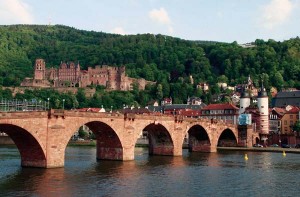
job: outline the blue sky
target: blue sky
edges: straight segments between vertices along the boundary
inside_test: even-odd
[[[109,33],[128,34],[140,34],[144,33],[163,34],[190,40],[207,40],[244,43],[254,41],[257,39],[283,41],[300,35],[300,0],[0,0],[0,25],[17,24],[61,24],[74,27],[78,29],[100,31]]]

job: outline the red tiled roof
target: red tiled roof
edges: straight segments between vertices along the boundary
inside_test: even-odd
[[[98,112],[102,109],[100,108],[80,108],[82,109],[77,109],[78,111],[83,112],[89,112],[87,111],[92,112]]]
[[[179,112],[180,115],[187,116],[200,116],[201,115],[200,111],[193,110],[189,110],[187,111],[183,110]]]
[[[290,114],[293,113],[298,113],[300,110],[298,107],[294,107],[290,110],[286,112]]]
[[[271,110],[273,110],[279,114],[285,114],[286,112],[287,111],[283,108],[275,107]]]
[[[220,104],[210,104],[203,108],[202,110],[218,110],[231,109],[238,110],[239,108],[234,105],[230,103],[224,103]]]

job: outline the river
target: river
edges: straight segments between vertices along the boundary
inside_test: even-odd
[[[66,149],[65,168],[52,169],[22,168],[20,164],[20,156],[17,148],[13,146],[0,146],[0,196],[53,196],[57,197],[66,196],[120,196],[124,197],[139,196],[169,196],[173,197],[180,196],[299,196],[300,154],[289,153],[285,156],[281,153],[259,152],[248,152],[248,160],[243,159],[245,152],[223,151],[215,153],[190,153],[183,149],[183,156],[174,157],[168,156],[149,156],[146,148],[135,148],[135,161],[96,161],[95,157],[96,153],[95,147],[69,147]]]

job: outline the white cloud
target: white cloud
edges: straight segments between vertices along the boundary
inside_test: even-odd
[[[14,24],[18,23],[27,24],[31,24],[34,22],[34,18],[32,14],[31,10],[28,4],[24,3],[23,0],[0,0],[0,23],[3,24]]]
[[[289,0],[271,0],[271,2],[263,7],[262,12],[263,12],[261,20],[261,24],[264,28],[271,29],[284,23],[288,20],[290,16],[295,5]]]
[[[159,8],[161,9],[154,9],[149,12],[149,16],[152,20],[157,22],[161,24],[165,24],[167,25],[171,23],[171,21],[166,10],[163,8]]]
[[[171,24],[172,24],[171,20],[167,12],[164,8],[159,8],[161,9],[154,9],[149,12],[149,16],[151,20],[160,24],[165,25],[167,26],[168,32],[172,34],[174,32],[173,28]]]
[[[112,31],[112,33],[124,35],[127,34],[123,28],[121,27],[114,27],[116,28],[112,29],[111,33]]]

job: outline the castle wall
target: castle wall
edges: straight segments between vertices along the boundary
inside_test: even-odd
[[[95,68],[89,67],[88,66],[88,70],[80,70],[80,65],[72,62],[68,63],[62,63],[58,69],[54,68],[46,69],[44,59],[37,59],[35,64],[34,71],[34,79],[26,78],[21,84],[21,86],[34,87],[86,87],[90,85],[100,85],[104,86],[109,90],[121,90],[125,91],[132,90],[132,84],[136,82],[139,86],[139,89],[144,90],[147,83],[155,83],[153,82],[147,81],[144,79],[136,79],[125,76],[125,66],[117,67],[113,67],[105,65],[101,66],[95,66]]]

